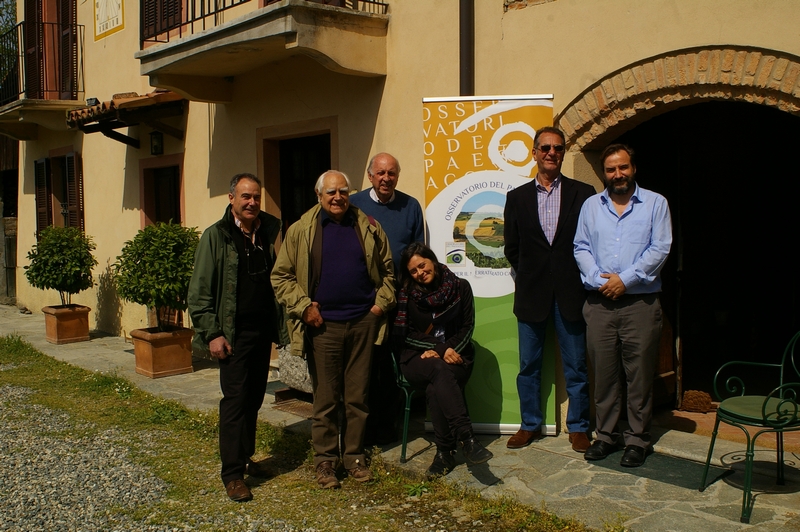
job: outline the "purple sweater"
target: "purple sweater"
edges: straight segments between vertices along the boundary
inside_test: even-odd
[[[323,212],[322,217],[322,260],[319,284],[315,293],[315,300],[320,304],[322,319],[334,321],[347,321],[361,317],[369,311],[374,303],[376,295],[376,290],[369,276],[364,253],[353,218],[348,211],[341,223],[336,223]]]

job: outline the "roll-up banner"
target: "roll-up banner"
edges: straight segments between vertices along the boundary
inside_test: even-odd
[[[476,359],[474,369],[466,389],[468,407],[475,431],[484,433],[509,434],[519,429],[521,420],[516,378],[519,368],[517,322],[513,313],[514,285],[513,273],[504,254],[503,217],[506,193],[535,177],[537,169],[532,151],[535,132],[542,127],[552,125],[552,95],[528,95],[520,96],[423,98],[423,119],[426,215],[429,244],[441,262],[445,263],[456,275],[469,281],[475,294],[476,326],[473,339],[476,347]],[[555,352],[555,335],[551,325],[547,335],[542,372],[543,433],[556,435]],[[536,297],[535,293],[523,297]]]

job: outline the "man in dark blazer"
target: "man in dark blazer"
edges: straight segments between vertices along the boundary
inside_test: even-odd
[[[589,446],[589,404],[585,325],[581,314],[586,295],[573,252],[573,241],[581,208],[585,200],[596,193],[594,188],[587,184],[562,176],[561,171],[565,149],[565,136],[558,128],[544,127],[535,134],[533,152],[538,172],[534,180],[508,193],[505,210],[505,254],[515,272],[515,291],[514,312],[518,321],[520,364],[517,385],[521,408],[521,429],[506,443],[509,449],[521,448],[540,438],[543,416],[541,410],[541,379],[542,355],[548,320],[553,317],[561,355],[569,404],[566,422],[572,449],[584,453]]]

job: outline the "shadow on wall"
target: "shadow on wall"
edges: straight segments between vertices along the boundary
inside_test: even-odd
[[[113,276],[112,267],[109,259],[104,270],[99,276],[97,294],[96,317],[96,329],[117,336],[121,333],[122,304],[117,291]]]
[[[209,110],[209,153],[208,186],[210,198],[227,195],[230,178],[238,172],[253,172],[257,174],[265,168],[257,168],[263,146],[252,146],[252,133],[261,128],[285,126],[285,133],[276,136],[275,141],[331,133],[331,165],[349,174],[358,187],[361,183],[372,146],[384,88],[384,78],[351,76],[330,71],[311,58],[299,56],[290,60],[278,62],[236,77],[235,102],[224,105],[210,105]],[[330,117],[335,117],[335,130],[321,130],[305,124]],[[267,180],[276,178],[267,174]]]

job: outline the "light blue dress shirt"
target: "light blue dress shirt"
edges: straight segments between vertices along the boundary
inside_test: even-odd
[[[574,240],[574,252],[584,286],[589,290],[598,290],[608,280],[599,276],[603,273],[617,273],[625,286],[627,294],[645,294],[661,292],[660,272],[668,256],[672,241],[672,230],[670,212],[666,199],[660,194],[636,186],[628,206],[621,216],[617,215],[615,208],[606,190],[588,199],[582,207]]]

